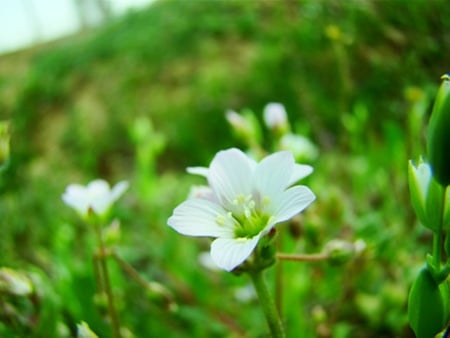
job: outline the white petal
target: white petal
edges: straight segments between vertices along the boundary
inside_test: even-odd
[[[254,181],[255,186],[259,193],[264,197],[269,197],[278,194],[289,186],[290,180],[295,162],[291,153],[287,151],[280,151],[282,152],[277,152],[263,159],[258,165],[255,170]]]
[[[295,186],[290,188],[278,196],[276,200],[273,201],[273,205],[275,209],[273,213],[274,217],[273,225],[274,224],[285,221],[289,219],[302,211],[315,200],[315,196],[311,190],[305,186]]]
[[[188,173],[198,175],[205,177],[208,177],[209,169],[205,167],[189,167],[186,169]]]
[[[113,188],[111,192],[111,200],[114,201],[115,201],[120,198],[123,193],[128,189],[129,185],[130,184],[126,181],[120,181],[122,182],[118,182]]]
[[[92,181],[87,185],[87,189],[89,194],[91,197],[102,196],[108,195],[110,192],[110,188],[109,183],[101,179],[97,179],[93,181]]]
[[[257,244],[260,236],[258,235],[254,237],[249,239],[245,238],[219,238],[213,241],[211,248],[211,256],[216,265],[223,269],[227,271],[231,271],[246,260],[250,256]]]
[[[422,162],[417,167],[417,168],[413,165],[414,172],[416,180],[417,180],[420,191],[424,197],[425,200],[427,194],[430,183],[432,179],[432,176],[431,167],[428,163]]]
[[[309,175],[313,172],[313,167],[309,165],[299,164],[295,164],[293,170],[290,180],[290,184],[288,185],[291,185]]]
[[[104,215],[112,205],[112,201],[109,198],[109,196],[99,196],[90,201],[89,205],[95,213],[95,214],[100,215]]]
[[[86,215],[88,208],[87,192],[86,188],[80,185],[76,184],[70,184],[66,189],[66,190],[62,196],[64,203],[73,208],[82,215]]]
[[[208,181],[211,187],[215,192],[220,201],[227,206],[231,206],[235,198],[240,195],[248,195],[251,191],[251,178],[253,173],[252,168],[252,163],[246,155],[241,151],[235,148],[234,148],[218,152],[212,161],[209,170]]]
[[[94,181],[93,181],[88,184],[89,196],[88,195],[89,202],[89,206],[93,209],[96,214],[100,215],[104,215],[115,201],[123,194],[128,187],[128,182],[122,181],[116,184],[112,190],[110,188],[108,183],[103,180],[99,179]]]
[[[189,199],[178,206],[175,209],[172,216],[168,219],[168,225],[180,233],[188,236],[211,237],[232,237],[234,228],[231,220],[224,209],[220,205],[204,199]],[[223,225],[219,225],[218,220],[224,222]]]

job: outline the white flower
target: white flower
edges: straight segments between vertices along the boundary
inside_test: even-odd
[[[301,135],[299,135],[288,133],[281,138],[280,143],[281,149],[291,151],[297,160],[302,160],[311,161],[316,159],[318,155],[318,151],[316,146],[307,138]]]
[[[195,198],[188,199],[177,207],[168,221],[168,225],[180,233],[190,236],[216,237],[211,246],[211,256],[216,265],[225,270],[230,271],[245,261],[252,253],[261,237],[268,233],[276,224],[287,220],[305,209],[315,198],[310,189],[304,186],[290,186],[313,171],[310,166],[296,164],[291,153],[287,151],[277,152],[265,158],[258,163],[248,157],[240,150],[234,148],[218,152],[211,163],[209,168],[190,168],[189,171],[206,177],[215,199]]]
[[[253,285],[251,284],[247,284],[247,285],[237,288],[234,291],[234,296],[238,302],[242,303],[249,303],[257,299],[257,295]]]
[[[124,181],[119,182],[111,189],[108,183],[100,178],[91,182],[86,187],[78,184],[72,184],[67,187],[66,190],[62,196],[63,201],[68,205],[73,208],[83,217],[87,217],[90,210],[99,216],[104,216],[108,211],[114,202],[125,192],[128,187],[128,182]]]
[[[287,115],[286,111],[283,105],[279,103],[270,103],[265,106],[263,113],[263,116],[266,126],[272,129],[283,129],[287,126],[288,122]]]
[[[33,291],[33,285],[30,279],[25,273],[5,267],[1,267],[0,270],[0,292],[4,292],[13,294],[19,296],[26,296],[30,295]]]

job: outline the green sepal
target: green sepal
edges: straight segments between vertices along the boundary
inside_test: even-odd
[[[444,211],[443,216],[443,225],[442,227],[445,232],[446,232],[450,231],[450,188],[447,187],[445,193]]]
[[[426,221],[428,222],[423,224],[434,231],[441,231],[442,228],[441,223],[442,221],[441,217],[443,210],[443,187],[439,184],[438,184],[434,178],[432,178],[429,185],[428,192],[426,196],[425,206],[426,216]]]
[[[425,266],[420,271],[411,288],[408,301],[408,316],[410,325],[417,338],[428,338],[433,337],[445,328],[448,320],[448,295],[449,291],[447,281],[439,284],[435,281],[428,268]]]
[[[447,232],[444,243],[444,248],[448,258],[449,256],[450,258],[450,234],[448,233]],[[447,266],[449,263],[448,261]]]
[[[427,149],[429,161],[433,171],[433,175],[440,184],[445,187],[450,184],[450,158],[448,155],[448,149],[450,145],[450,76],[445,74],[442,78],[442,82],[437,94],[430,120],[428,128],[427,139]]]

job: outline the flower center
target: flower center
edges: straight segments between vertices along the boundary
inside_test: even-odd
[[[231,214],[235,222],[235,229],[234,233],[237,238],[251,238],[260,233],[268,223],[270,219],[270,215],[265,214],[261,206],[261,202],[257,196],[249,195],[245,196],[239,194],[233,202]],[[263,201],[266,205],[269,201],[266,197]]]

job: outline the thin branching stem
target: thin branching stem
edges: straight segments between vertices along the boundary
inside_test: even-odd
[[[111,287],[106,259],[107,252],[104,243],[100,224],[95,224],[95,228],[99,246],[100,256],[99,258],[100,272],[101,279],[99,283],[103,287],[107,297],[108,306],[113,332],[115,338],[121,338],[120,330],[120,326],[116,310],[115,308],[113,295]]]
[[[324,253],[314,254],[293,254],[277,253],[276,256],[279,260],[295,261],[309,262],[322,261],[329,259],[329,255]]]

